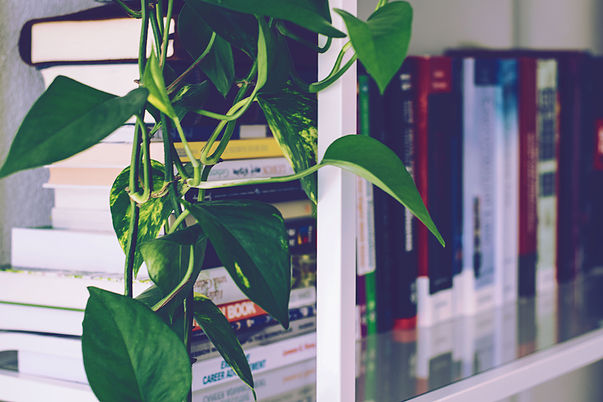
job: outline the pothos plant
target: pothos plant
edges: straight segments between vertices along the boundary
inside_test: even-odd
[[[130,165],[119,174],[110,191],[110,205],[115,232],[125,253],[125,289],[122,295],[91,287],[83,324],[82,346],[85,369],[92,390],[101,401],[181,401],[191,397],[191,360],[189,356],[193,317],[235,373],[253,390],[253,378],[244,353],[226,318],[208,297],[193,292],[193,285],[202,269],[205,252],[209,242],[239,289],[285,327],[289,326],[288,307],[291,277],[286,231],[281,213],[271,205],[252,200],[203,201],[204,191],[212,188],[300,180],[309,200],[317,201],[316,171],[327,164],[353,172],[384,190],[413,213],[443,242],[402,162],[390,149],[370,137],[349,135],[337,139],[327,149],[322,160],[317,162],[316,93],[332,84],[359,59],[382,93],[404,60],[410,39],[412,10],[408,2],[380,0],[368,21],[362,21],[344,10],[334,10],[345,23],[347,34],[333,27],[328,0],[185,0],[175,5],[173,0],[141,0],[140,6],[115,0],[127,15],[142,20],[139,53],[139,87],[122,97],[105,93],[65,77],[57,77],[30,109],[17,133],[0,172],[0,178],[24,169],[34,168],[65,159],[98,143],[134,115],[136,122]],[[206,181],[211,168],[219,164],[236,124],[255,101],[260,107],[273,134],[294,169],[294,175],[253,180],[217,182]],[[298,76],[289,45],[296,41],[316,53],[326,52],[332,41],[348,38],[328,76],[316,82],[306,82]],[[199,154],[193,154],[180,122],[192,114],[215,120],[215,129]],[[166,58],[171,21],[176,20],[178,38],[191,57],[189,67],[177,76]],[[134,299],[132,293],[132,282],[144,260],[153,285]],[[149,139],[159,131],[163,132],[164,164],[150,159]],[[215,110],[207,99],[210,85],[232,104],[224,110]],[[240,53],[248,62],[248,70],[238,77],[232,53]],[[176,151],[169,132],[176,132],[189,162],[184,164]],[[310,32],[322,38],[323,47],[304,39],[300,32]],[[187,202],[183,196],[192,189],[199,192],[198,203]],[[194,70],[201,70],[207,81],[192,80]],[[142,120],[146,112],[155,119],[152,128]],[[191,214],[198,223],[185,227],[185,218]],[[148,58],[146,50],[149,40],[154,49]]]

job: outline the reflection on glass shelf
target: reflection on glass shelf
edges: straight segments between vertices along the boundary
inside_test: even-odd
[[[583,280],[562,285],[556,290],[541,294],[537,299],[522,299],[516,304],[505,306],[473,316],[459,318],[430,327],[381,334],[364,339],[360,346],[360,373],[356,382],[356,401],[398,401],[405,400],[502,365],[586,333],[603,325],[603,273],[593,273]]]
[[[506,364],[547,349],[603,326],[603,270],[576,282],[560,286],[557,290],[541,294],[537,299],[523,299],[518,303],[474,316],[459,318],[430,327],[411,330],[390,332],[368,337],[357,343],[356,354],[356,401],[402,401],[471,377],[479,373],[495,372]],[[316,362],[314,358],[299,363],[254,375],[258,401],[299,401],[310,402],[315,400]],[[253,394],[238,378],[228,382],[193,393],[193,401],[253,401]],[[0,384],[12,386],[31,386],[34,377],[17,373],[17,355],[13,352],[1,352],[0,357]],[[69,389],[90,389],[87,385],[55,380],[53,384]]]

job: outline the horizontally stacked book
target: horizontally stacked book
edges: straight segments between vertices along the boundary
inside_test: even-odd
[[[471,315],[516,301],[518,297],[540,295],[539,309],[551,309],[546,296],[559,283],[567,282],[603,263],[603,248],[600,243],[603,233],[603,101],[602,59],[583,51],[454,49],[441,56],[409,56],[383,96],[378,93],[375,83],[360,69],[358,76],[358,127],[361,134],[374,136],[396,151],[412,176],[431,215],[446,242],[445,248],[419,223],[385,193],[360,181],[357,219],[359,236],[358,259],[358,310],[364,312],[363,330],[369,333],[431,325],[449,320],[454,316]]]
[[[28,331],[20,347],[18,337],[13,342],[28,362],[33,374],[85,382],[79,340],[89,286],[96,286],[122,294],[125,256],[114,233],[109,202],[110,189],[117,175],[130,164],[134,122],[129,121],[100,143],[70,158],[48,166],[49,178],[43,187],[54,192],[54,205],[51,214],[52,228],[14,228],[12,232],[11,267],[0,270],[0,330]],[[289,308],[291,326],[287,331],[243,294],[210,250],[194,290],[211,298],[231,323],[247,354],[253,372],[260,372],[313,357],[315,353],[316,299],[315,221],[311,204],[298,182],[207,190],[205,199],[251,198],[272,203],[283,215],[287,227],[292,261],[293,282]],[[139,69],[137,64],[139,20],[124,17],[118,7],[105,6],[70,15],[30,21],[23,28],[19,47],[23,60],[39,69],[47,88],[58,75],[64,75],[101,90],[121,96],[138,86]],[[245,179],[287,175],[294,172],[258,112],[235,128],[233,137],[220,162],[210,171],[209,180]],[[236,378],[198,327],[193,336],[193,391]],[[191,147],[198,155],[211,131],[201,118],[185,122],[184,131]],[[168,62],[176,71],[190,62],[172,39],[168,48]],[[151,142],[151,158],[163,163],[164,153],[161,136],[175,134],[157,132]],[[142,267],[134,284],[134,295],[139,294],[152,284]],[[31,345],[38,341],[53,344],[52,357],[38,349],[32,352]],[[175,143],[176,151],[183,152],[181,144]],[[151,125],[153,119],[147,116],[144,123]],[[186,197],[196,200],[192,190]]]

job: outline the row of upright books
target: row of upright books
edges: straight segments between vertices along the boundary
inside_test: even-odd
[[[54,204],[51,210],[51,227],[18,227],[12,229],[11,250],[11,265],[0,269],[0,354],[10,348],[18,351],[19,372],[75,382],[86,382],[81,353],[80,338],[89,285],[121,293],[124,288],[123,271],[125,256],[114,233],[109,201],[110,190],[117,175],[130,163],[134,121],[129,121],[101,142],[70,158],[47,166],[48,180],[39,191],[53,191]],[[271,203],[282,213],[288,231],[293,281],[289,307],[290,327],[285,329],[254,303],[238,288],[212,250],[206,252],[205,266],[194,287],[195,292],[206,295],[222,310],[243,346],[255,375],[310,358],[315,355],[316,303],[315,219],[312,206],[298,182],[247,186],[205,191],[205,200],[250,198]],[[47,89],[58,75],[66,76],[98,89],[121,96],[138,86],[137,42],[140,20],[122,17],[117,6],[104,6],[71,15],[28,21],[21,32],[20,49],[24,62],[38,68]],[[211,171],[208,180],[250,179],[292,174],[292,170],[258,109],[239,124],[220,162]],[[198,326],[194,328],[191,352],[193,363],[193,392],[237,378]],[[188,118],[183,121],[184,131],[194,153],[199,153],[212,130],[208,119]],[[177,41],[172,40],[168,49],[168,64],[176,71],[192,61],[182,54]],[[163,136],[174,136],[173,132],[159,132],[150,140],[151,159],[164,162]],[[134,296],[138,295],[152,284],[143,266],[134,282]],[[216,92],[215,110],[226,101]],[[184,154],[181,143],[175,143],[176,152]],[[197,201],[195,194],[186,194],[190,201]],[[145,117],[145,123],[152,124],[152,119]],[[120,40],[108,40],[111,35]]]
[[[360,69],[358,76],[358,124],[360,133],[376,137],[396,151],[411,174],[430,213],[446,242],[443,249],[421,224],[381,191],[359,180],[358,223],[358,305],[365,318],[364,329],[369,332],[428,325],[459,315],[469,315],[554,288],[558,283],[567,282],[603,262],[600,241],[603,225],[601,142],[603,138],[603,59],[582,51],[452,49],[440,56],[409,56],[383,96],[379,94],[373,81]]]

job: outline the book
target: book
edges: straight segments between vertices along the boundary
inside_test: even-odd
[[[372,214],[374,225],[374,246],[372,240],[368,237],[368,247],[374,247],[375,261],[375,269],[371,272],[367,270],[364,275],[366,302],[367,333],[371,334],[390,330],[393,326],[393,298],[391,282],[391,277],[394,267],[392,240],[389,235],[392,223],[390,212],[393,201],[389,195],[377,187],[373,185],[373,209]],[[359,117],[359,126],[362,134],[370,136],[386,144],[386,132],[384,124],[384,97],[378,93],[377,84],[359,67],[358,79],[359,83]],[[371,214],[370,209],[365,209],[367,214]],[[368,100],[362,99],[366,96]]]
[[[558,242],[557,236],[558,186],[558,167],[557,158],[558,152],[559,130],[558,123],[557,64],[554,59],[539,59],[537,63],[538,123],[537,129],[538,141],[538,186],[539,190],[537,211],[538,217],[537,244],[536,283],[537,293],[556,287],[557,246]]]
[[[51,210],[51,224],[54,229],[89,231],[109,232],[113,233],[114,229],[112,223],[112,216],[109,208],[103,209],[75,208],[61,208],[53,207]],[[108,204],[108,196],[104,201]],[[85,208],[88,205],[82,204]]]
[[[53,164],[53,166],[70,167],[96,167],[100,166],[115,167],[124,167],[129,166],[131,158],[131,144],[127,143],[113,143],[101,142],[71,157]],[[276,140],[272,137],[266,137],[264,138],[256,138],[235,140],[231,140],[224,153],[221,158],[227,160],[236,159],[269,158],[276,157],[284,157]],[[151,158],[163,163],[163,142],[151,142],[150,147]],[[206,142],[191,142],[189,144],[194,154],[198,155]],[[178,153],[181,157],[183,161],[188,161],[181,143],[175,143],[174,145]]]
[[[416,124],[415,162],[417,188],[422,198],[444,239],[448,242],[452,236],[451,220],[454,213],[452,199],[451,184],[452,176],[458,173],[452,166],[451,147],[461,134],[452,82],[452,63],[450,58],[444,56],[416,58],[415,99],[416,106],[414,119]],[[452,247],[442,247],[423,225],[417,225],[417,262],[418,266],[417,289],[417,325],[424,326],[450,319],[453,313],[452,280],[453,258]]]
[[[255,390],[258,400],[271,402],[282,401],[310,401],[316,399],[316,363],[314,359],[309,359],[304,361],[254,375]],[[241,382],[237,381],[211,387],[192,393],[192,401],[221,401],[228,402],[253,400],[253,395],[250,388]]]
[[[45,269],[15,269],[7,267],[0,269],[0,283],[2,283],[2,291],[0,295],[0,302],[4,303],[23,304],[34,306],[84,310],[89,296],[87,286],[93,286],[117,293],[124,293],[124,286],[123,274],[96,273]],[[135,297],[153,284],[149,278],[139,278],[133,281],[133,293]]]
[[[19,52],[24,62],[35,65],[97,61],[136,61],[138,58],[139,42],[138,38],[141,30],[141,20],[128,17],[117,5],[109,5],[85,10],[80,12],[54,17],[35,19],[26,22],[21,31],[19,41]],[[173,38],[169,41],[166,55],[169,59],[175,57]],[[149,41],[146,55],[150,55],[153,41]],[[170,26],[170,33],[175,32],[175,24],[173,20]]]
[[[246,355],[251,371],[254,375],[266,371],[312,358],[316,356],[316,333],[313,332],[276,342],[254,347],[246,351]],[[238,378],[234,372],[229,366],[221,357],[204,360],[195,362],[192,367],[193,375],[193,380],[192,387],[193,391],[205,388],[217,384],[223,383],[232,379]]]
[[[478,311],[491,309],[501,301],[502,291],[496,265],[497,257],[495,253],[497,249],[496,208],[497,204],[496,183],[497,171],[501,166],[503,127],[501,115],[503,98],[498,73],[499,64],[497,59],[462,57],[463,85],[463,270],[457,282],[460,288],[457,294],[462,296],[458,309],[465,314],[474,314]]]
[[[84,311],[80,309],[63,309],[48,307],[35,306],[0,302],[0,330],[21,331],[67,335],[81,336],[82,332],[82,323],[84,316]]]
[[[125,256],[114,233],[55,229],[48,227],[38,227],[36,228],[12,228],[11,257],[11,266],[18,267],[79,271],[88,272],[122,273],[125,262]],[[142,274],[147,270],[143,262],[140,273]]]
[[[534,296],[536,287],[537,231],[538,170],[537,103],[536,81],[537,71],[537,59],[533,57],[522,57],[518,58],[519,66],[519,166],[519,189],[518,200],[519,204],[518,237],[518,290],[519,296]]]
[[[375,273],[377,262],[376,257],[375,210],[373,185],[358,176],[356,180],[357,187],[356,196],[356,256],[357,288],[358,331],[360,335],[373,334],[377,332],[377,310]],[[358,87],[357,102],[357,122],[359,135],[371,135],[371,96],[369,76],[360,69],[357,78]]]
[[[123,168],[121,167],[114,168],[110,167],[66,167],[55,165],[48,166],[49,176],[47,183],[49,186],[56,185],[80,185],[103,186],[112,186],[117,176],[122,172]]]
[[[417,221],[407,208],[395,203],[392,207],[392,221],[397,223],[392,225],[390,234],[394,239],[394,247],[398,246],[400,251],[394,254],[396,261],[396,266],[393,272],[392,283],[394,287],[394,327],[400,330],[409,329],[416,326],[417,314],[417,295],[416,291],[417,269]],[[416,63],[409,57],[403,64],[386,91],[386,121],[391,139],[388,144],[400,158],[411,177],[416,178],[414,146],[416,140],[415,119],[415,86],[412,79],[416,77]]]

